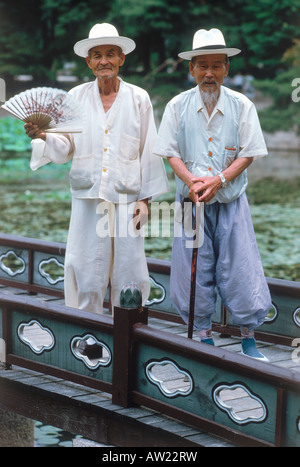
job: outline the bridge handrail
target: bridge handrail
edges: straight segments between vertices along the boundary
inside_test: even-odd
[[[148,317],[147,308],[130,309],[116,306],[113,317],[93,314],[59,305],[54,302],[39,302],[25,295],[16,296],[0,293],[0,311],[1,321],[0,338],[6,343],[5,360],[7,365],[15,365],[55,376],[107,392],[112,394],[112,402],[125,407],[137,404],[153,409],[187,423],[206,429],[211,432],[246,445],[275,445],[300,446],[300,432],[298,411],[300,392],[300,377],[299,373],[252,360],[242,355],[214,347],[210,348],[201,343],[152,328],[147,323]],[[228,408],[228,402],[224,403],[221,394],[224,389],[228,391],[237,389],[260,405],[261,414],[255,417],[247,417],[243,420]],[[103,360],[103,353],[96,359],[81,358],[84,354],[78,353],[75,341],[86,341],[91,338],[108,351],[107,361]],[[172,368],[179,379],[186,378],[188,386],[174,392],[174,388],[166,388],[167,383],[162,376],[157,377],[157,368],[164,373],[167,366]],[[34,324],[53,337],[53,345],[43,341],[43,351],[23,331]],[[97,366],[94,360],[103,362]]]
[[[63,273],[65,249],[66,244],[4,234],[0,234],[0,284],[10,287],[19,288],[33,294],[40,293],[60,298],[64,297],[63,287],[64,283]],[[287,345],[292,345],[294,339],[300,338],[300,283],[281,279],[267,278],[272,297],[273,304],[266,322],[259,329],[257,336],[260,340]],[[147,304],[149,315],[181,323],[181,319],[172,304],[170,298],[170,286],[169,282],[171,266],[170,262],[151,258],[147,258],[149,272],[152,291]],[[232,324],[230,316],[218,296],[217,310],[213,320],[213,329],[224,334],[238,335],[239,329]],[[9,255],[20,265],[19,270],[10,271],[4,263]],[[50,264],[62,272],[53,277],[46,271]],[[105,306],[109,307],[109,289],[106,296]]]

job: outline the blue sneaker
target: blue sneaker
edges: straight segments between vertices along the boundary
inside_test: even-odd
[[[199,342],[211,345],[215,346],[214,345],[214,340],[211,338],[204,338]]]
[[[242,353],[247,356],[256,359],[267,362],[269,362],[269,360],[261,353],[257,350],[255,340],[254,338],[246,338],[242,339]]]

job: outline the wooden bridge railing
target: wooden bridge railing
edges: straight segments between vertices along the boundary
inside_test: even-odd
[[[155,289],[148,302],[149,308],[129,309],[118,307],[114,311],[114,316],[92,314],[64,306],[52,301],[34,298],[24,294],[0,293],[0,355],[8,367],[13,364],[59,377],[110,393],[114,402],[125,407],[134,404],[143,405],[237,442],[243,445],[290,446],[300,446],[300,377],[299,373],[262,362],[254,362],[249,358],[215,347],[209,347],[195,341],[151,328],[148,324],[148,312],[175,320],[175,312],[169,305],[169,263],[150,260],[148,264]],[[0,239],[0,283],[34,293],[51,294],[55,297],[63,297],[63,268],[64,246],[50,243],[2,235]],[[290,342],[299,336],[299,284],[292,284],[286,281],[269,281],[276,313],[265,326],[266,339],[278,339]],[[214,325],[223,331],[235,332],[235,328],[221,321],[225,318],[220,314]],[[245,402],[246,410],[236,412],[233,401],[237,396]],[[54,271],[48,265],[56,265],[59,270]]]
[[[112,402],[125,407],[138,404],[155,410],[246,446],[300,446],[300,424],[299,411],[300,389],[300,374],[262,362],[253,363],[251,359],[216,347],[209,347],[199,342],[160,331],[147,325],[147,308],[133,309],[115,308],[114,319],[110,316],[96,315],[59,305],[54,302],[40,302],[30,297],[0,294],[1,336],[6,348],[1,355],[7,366],[15,365],[55,376],[104,391],[112,394]],[[237,392],[244,401],[245,409],[236,411],[233,404]]]
[[[44,293],[51,296],[64,298],[64,267],[65,245],[60,243],[50,242],[27,238],[0,234],[0,285],[11,286],[33,293]],[[294,340],[300,338],[300,283],[290,281],[267,278],[272,297],[272,307],[264,323],[256,334],[257,338],[263,341],[286,345],[293,345]],[[170,262],[149,258],[147,259],[151,285],[151,291],[149,299],[146,305],[150,311],[148,315],[177,322],[182,322],[171,302],[169,289],[170,269]],[[239,329],[231,324],[231,318],[218,298],[217,309],[213,321],[214,330],[225,334],[238,335]],[[105,306],[109,307],[109,290],[107,290]]]

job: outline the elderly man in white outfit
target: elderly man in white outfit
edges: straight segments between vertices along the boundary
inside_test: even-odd
[[[266,359],[256,348],[254,330],[262,324],[271,306],[271,299],[260,259],[245,191],[247,184],[247,168],[254,159],[268,155],[255,107],[245,96],[222,86],[223,80],[227,75],[229,67],[228,58],[239,53],[239,49],[227,48],[221,30],[198,30],[194,35],[193,50],[179,54],[181,58],[189,60],[190,72],[197,82],[197,86],[175,97],[168,103],[162,120],[154,153],[167,158],[176,175],[177,206],[181,206],[188,199],[204,208],[203,218],[197,227],[203,226],[203,244],[198,248],[197,265],[194,326],[199,332],[200,340],[213,346],[211,317],[215,310],[217,288],[224,304],[233,317],[233,321],[241,327],[243,353],[253,358]],[[184,320],[188,322],[189,314],[192,249],[187,247],[187,237],[183,222],[184,210],[179,209],[180,213],[175,215],[175,223],[171,275],[171,299]],[[178,235],[178,224],[182,223],[182,234]]]
[[[95,81],[86,83],[73,88],[70,92],[81,104],[86,117],[85,125],[82,134],[45,134],[34,125],[25,124],[26,133],[33,139],[32,146],[31,168],[35,170],[49,162],[62,164],[72,159],[70,178],[72,197],[72,209],[65,261],[65,299],[67,305],[98,313],[103,312],[103,303],[109,282],[111,287],[111,306],[119,305],[120,292],[126,283],[135,282],[141,288],[143,304],[147,299],[150,287],[141,226],[146,222],[148,213],[148,201],[169,190],[165,170],[161,159],[151,153],[157,135],[150,98],[145,90],[125,82],[118,76],[119,67],[123,65],[126,55],[136,48],[133,40],[120,36],[114,26],[105,23],[96,25],[90,30],[89,38],[75,43],[74,52],[84,58],[96,77]]]

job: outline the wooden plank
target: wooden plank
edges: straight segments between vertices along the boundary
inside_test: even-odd
[[[188,425],[183,424],[162,415],[156,415],[154,411],[139,407],[126,409],[112,403],[110,395],[86,387],[61,380],[32,371],[15,368],[11,371],[0,368],[0,407],[73,433],[79,434],[91,440],[117,446],[166,447],[190,447],[209,446],[211,443],[230,446],[236,446],[209,434],[207,439],[193,438],[193,436],[202,434]],[[156,417],[157,425],[148,421],[152,417]]]

